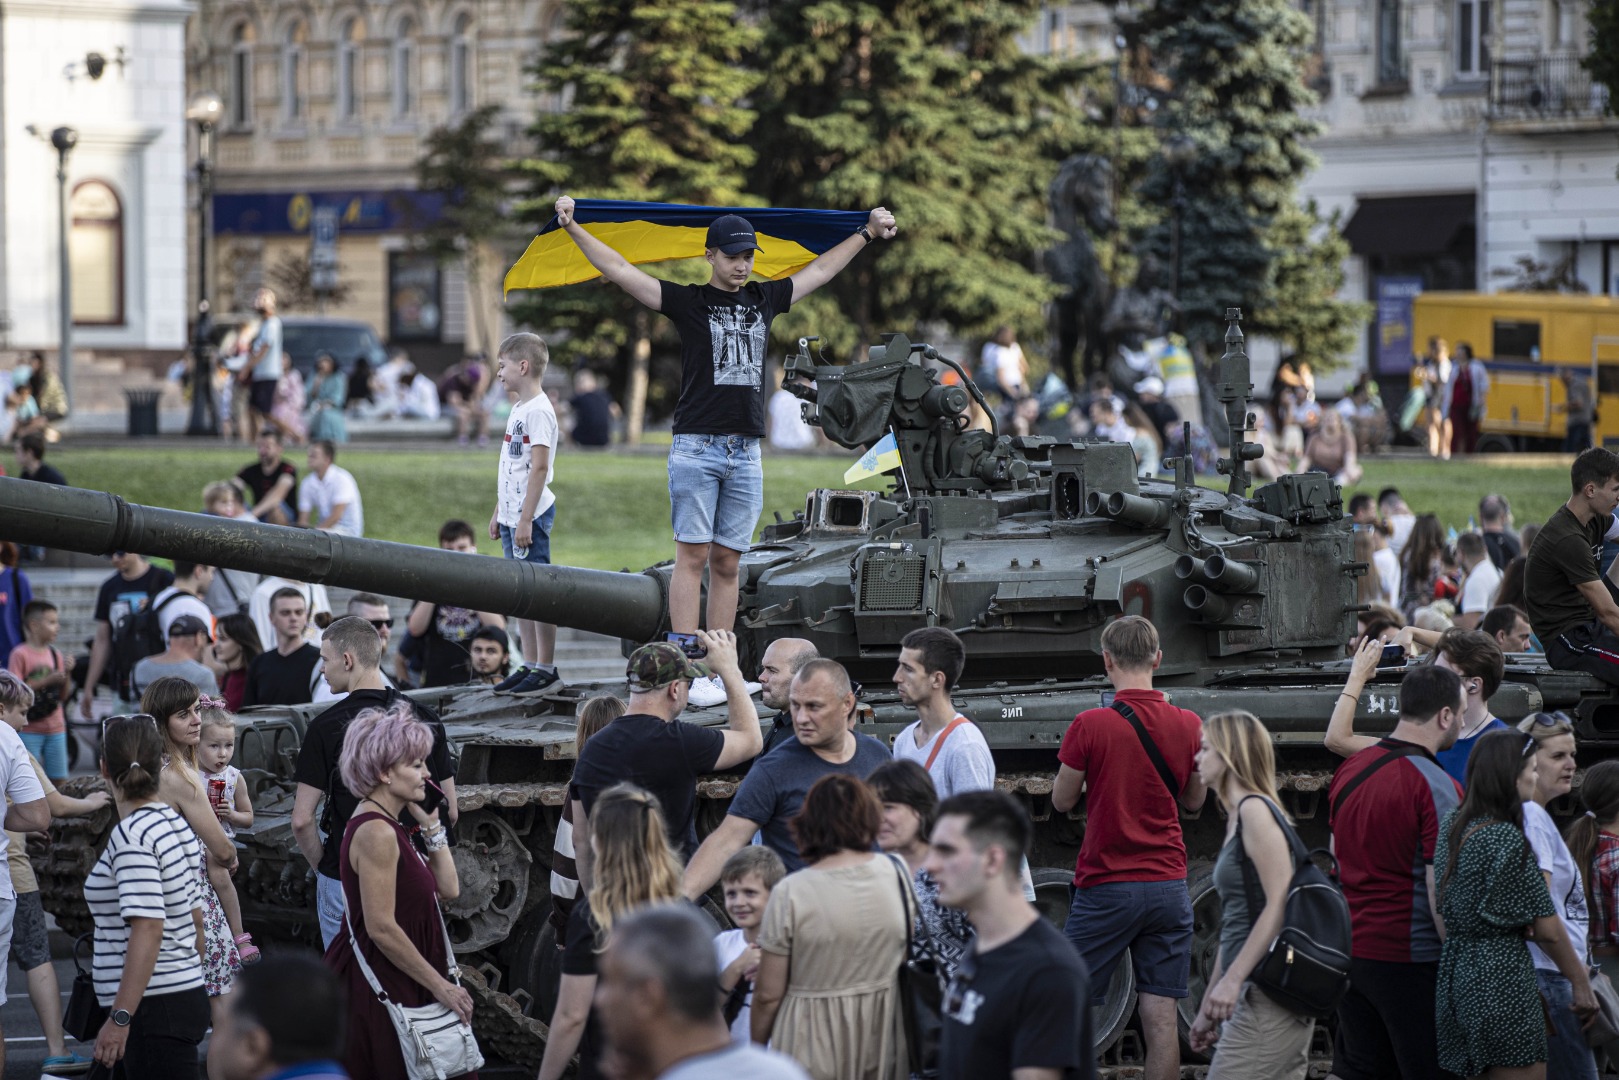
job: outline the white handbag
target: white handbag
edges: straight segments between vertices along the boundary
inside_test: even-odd
[[[344,917],[355,958],[371,989],[387,1012],[399,1038],[408,1080],[445,1080],[475,1071],[485,1064],[470,1024],[464,1024],[450,1008],[436,1001],[420,1007],[404,1007],[393,1001],[381,987],[358,945],[345,902]],[[441,929],[444,933],[449,979],[459,986],[459,968],[455,962],[453,948],[435,895],[434,902]]]

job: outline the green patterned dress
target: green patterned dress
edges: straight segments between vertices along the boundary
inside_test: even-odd
[[[1439,1063],[1444,1069],[1461,1076],[1477,1076],[1492,1067],[1523,1067],[1547,1060],[1546,1020],[1524,931],[1535,918],[1556,915],[1548,889],[1523,833],[1511,824],[1499,822],[1479,826],[1463,843],[1452,878],[1448,839],[1457,811],[1451,811],[1440,823],[1435,861],[1441,912],[1446,930],[1437,983],[1436,1012]]]

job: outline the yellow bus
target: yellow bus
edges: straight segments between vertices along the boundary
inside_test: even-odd
[[[1454,356],[1457,343],[1467,342],[1489,371],[1490,386],[1478,447],[1479,452],[1508,452],[1529,449],[1559,449],[1566,431],[1565,390],[1559,374],[1562,368],[1577,368],[1593,388],[1598,419],[1592,430],[1594,445],[1619,445],[1619,298],[1540,293],[1440,292],[1421,293],[1413,302],[1413,346],[1422,351],[1433,336],[1447,340]]]

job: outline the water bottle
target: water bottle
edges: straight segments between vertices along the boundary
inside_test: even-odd
[[[514,544],[513,553],[516,560],[521,561],[526,561],[528,555],[530,550],[529,546],[518,546]]]

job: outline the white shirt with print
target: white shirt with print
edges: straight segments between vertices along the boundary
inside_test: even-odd
[[[558,439],[558,424],[554,409],[547,395],[540,391],[529,399],[514,405],[508,418],[505,436],[500,452],[498,499],[498,523],[514,529],[520,524],[529,481],[532,447],[545,446],[549,451],[544,481],[545,486],[536,505],[534,518],[541,516],[554,504],[555,498],[549,486],[554,471],[555,451]]]

